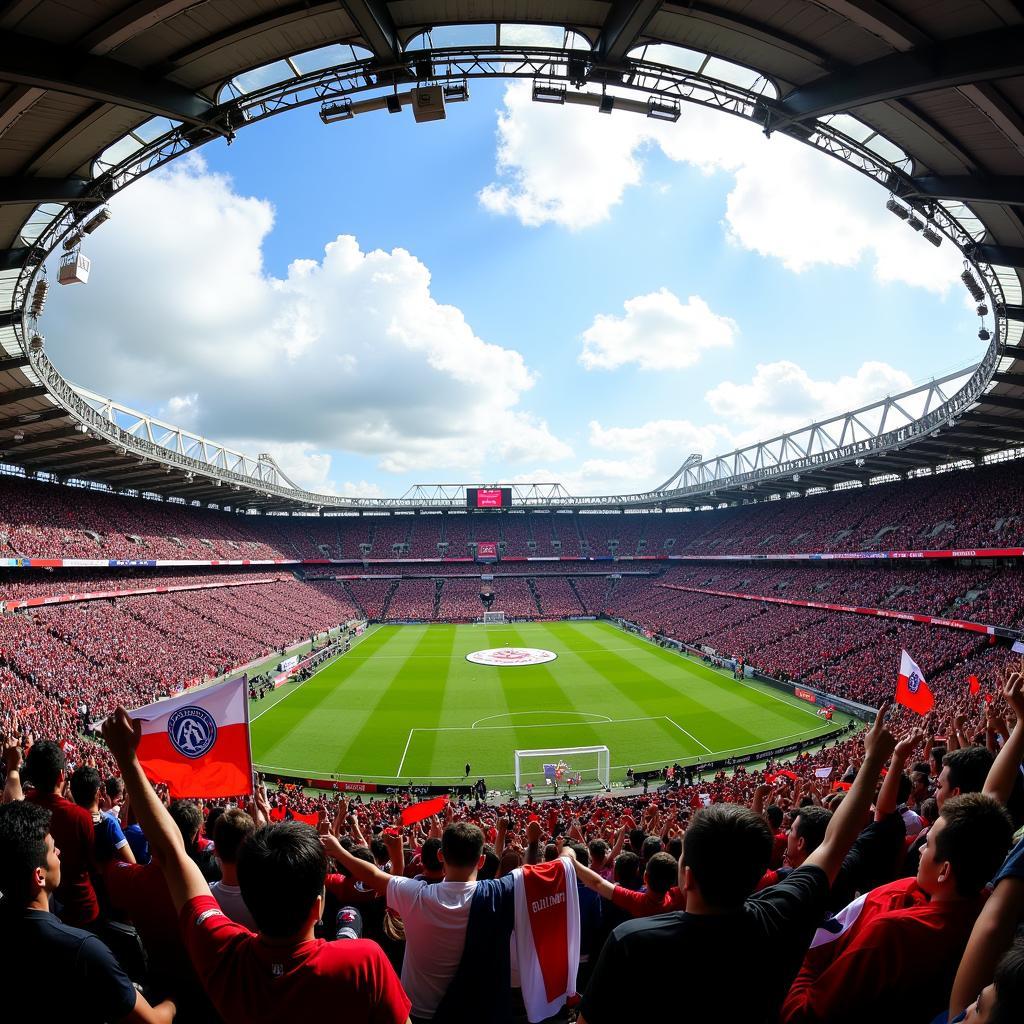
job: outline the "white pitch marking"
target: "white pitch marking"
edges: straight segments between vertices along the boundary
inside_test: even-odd
[[[665,720],[675,727],[700,746],[705,751],[708,753],[712,753],[711,749],[698,740],[695,736],[676,722],[670,716],[663,716]]]
[[[472,723],[470,729],[475,729],[483,722],[500,718],[545,714],[584,716],[595,718],[608,723],[614,721],[608,716],[595,713],[544,710],[533,711],[509,713],[487,716]],[[584,722],[569,724],[589,724]]]
[[[417,730],[414,728],[410,729],[410,730],[400,763],[395,774],[396,778],[400,777],[402,772],[402,768],[404,765],[404,761],[406,758],[413,734]]]

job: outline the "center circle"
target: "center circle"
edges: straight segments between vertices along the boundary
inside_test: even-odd
[[[481,650],[466,655],[466,660],[475,664],[500,667],[536,665],[554,661],[558,656],[553,652],[542,649],[519,647],[504,647]]]

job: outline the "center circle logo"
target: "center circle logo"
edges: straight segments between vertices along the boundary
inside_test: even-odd
[[[543,649],[514,647],[507,647],[481,650],[466,655],[466,660],[472,663],[487,666],[523,666],[543,664],[555,660],[558,656],[553,652]]]
[[[168,736],[172,745],[180,754],[192,759],[198,758],[208,753],[215,743],[217,736],[217,728],[215,720],[204,708],[196,706],[187,706],[177,710],[170,715],[167,728]]]

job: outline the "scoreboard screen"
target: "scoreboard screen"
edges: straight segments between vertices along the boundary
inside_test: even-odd
[[[498,488],[466,488],[467,507],[471,509],[490,509],[509,508],[512,504],[512,489],[508,487]]]

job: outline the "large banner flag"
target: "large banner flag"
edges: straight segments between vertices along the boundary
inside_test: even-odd
[[[447,804],[449,799],[447,795],[442,796],[410,805],[401,810],[401,822],[403,826],[414,824],[427,818],[442,812]]]
[[[172,799],[195,797],[224,797],[253,793],[249,728],[247,679],[244,675],[202,690],[196,690],[131,711],[128,716],[142,722],[142,734],[137,754],[145,775],[154,783],[167,783]]]
[[[928,686],[921,670],[904,649],[901,654],[901,661],[895,697],[896,702],[923,716],[929,713],[934,705],[934,696]]]

